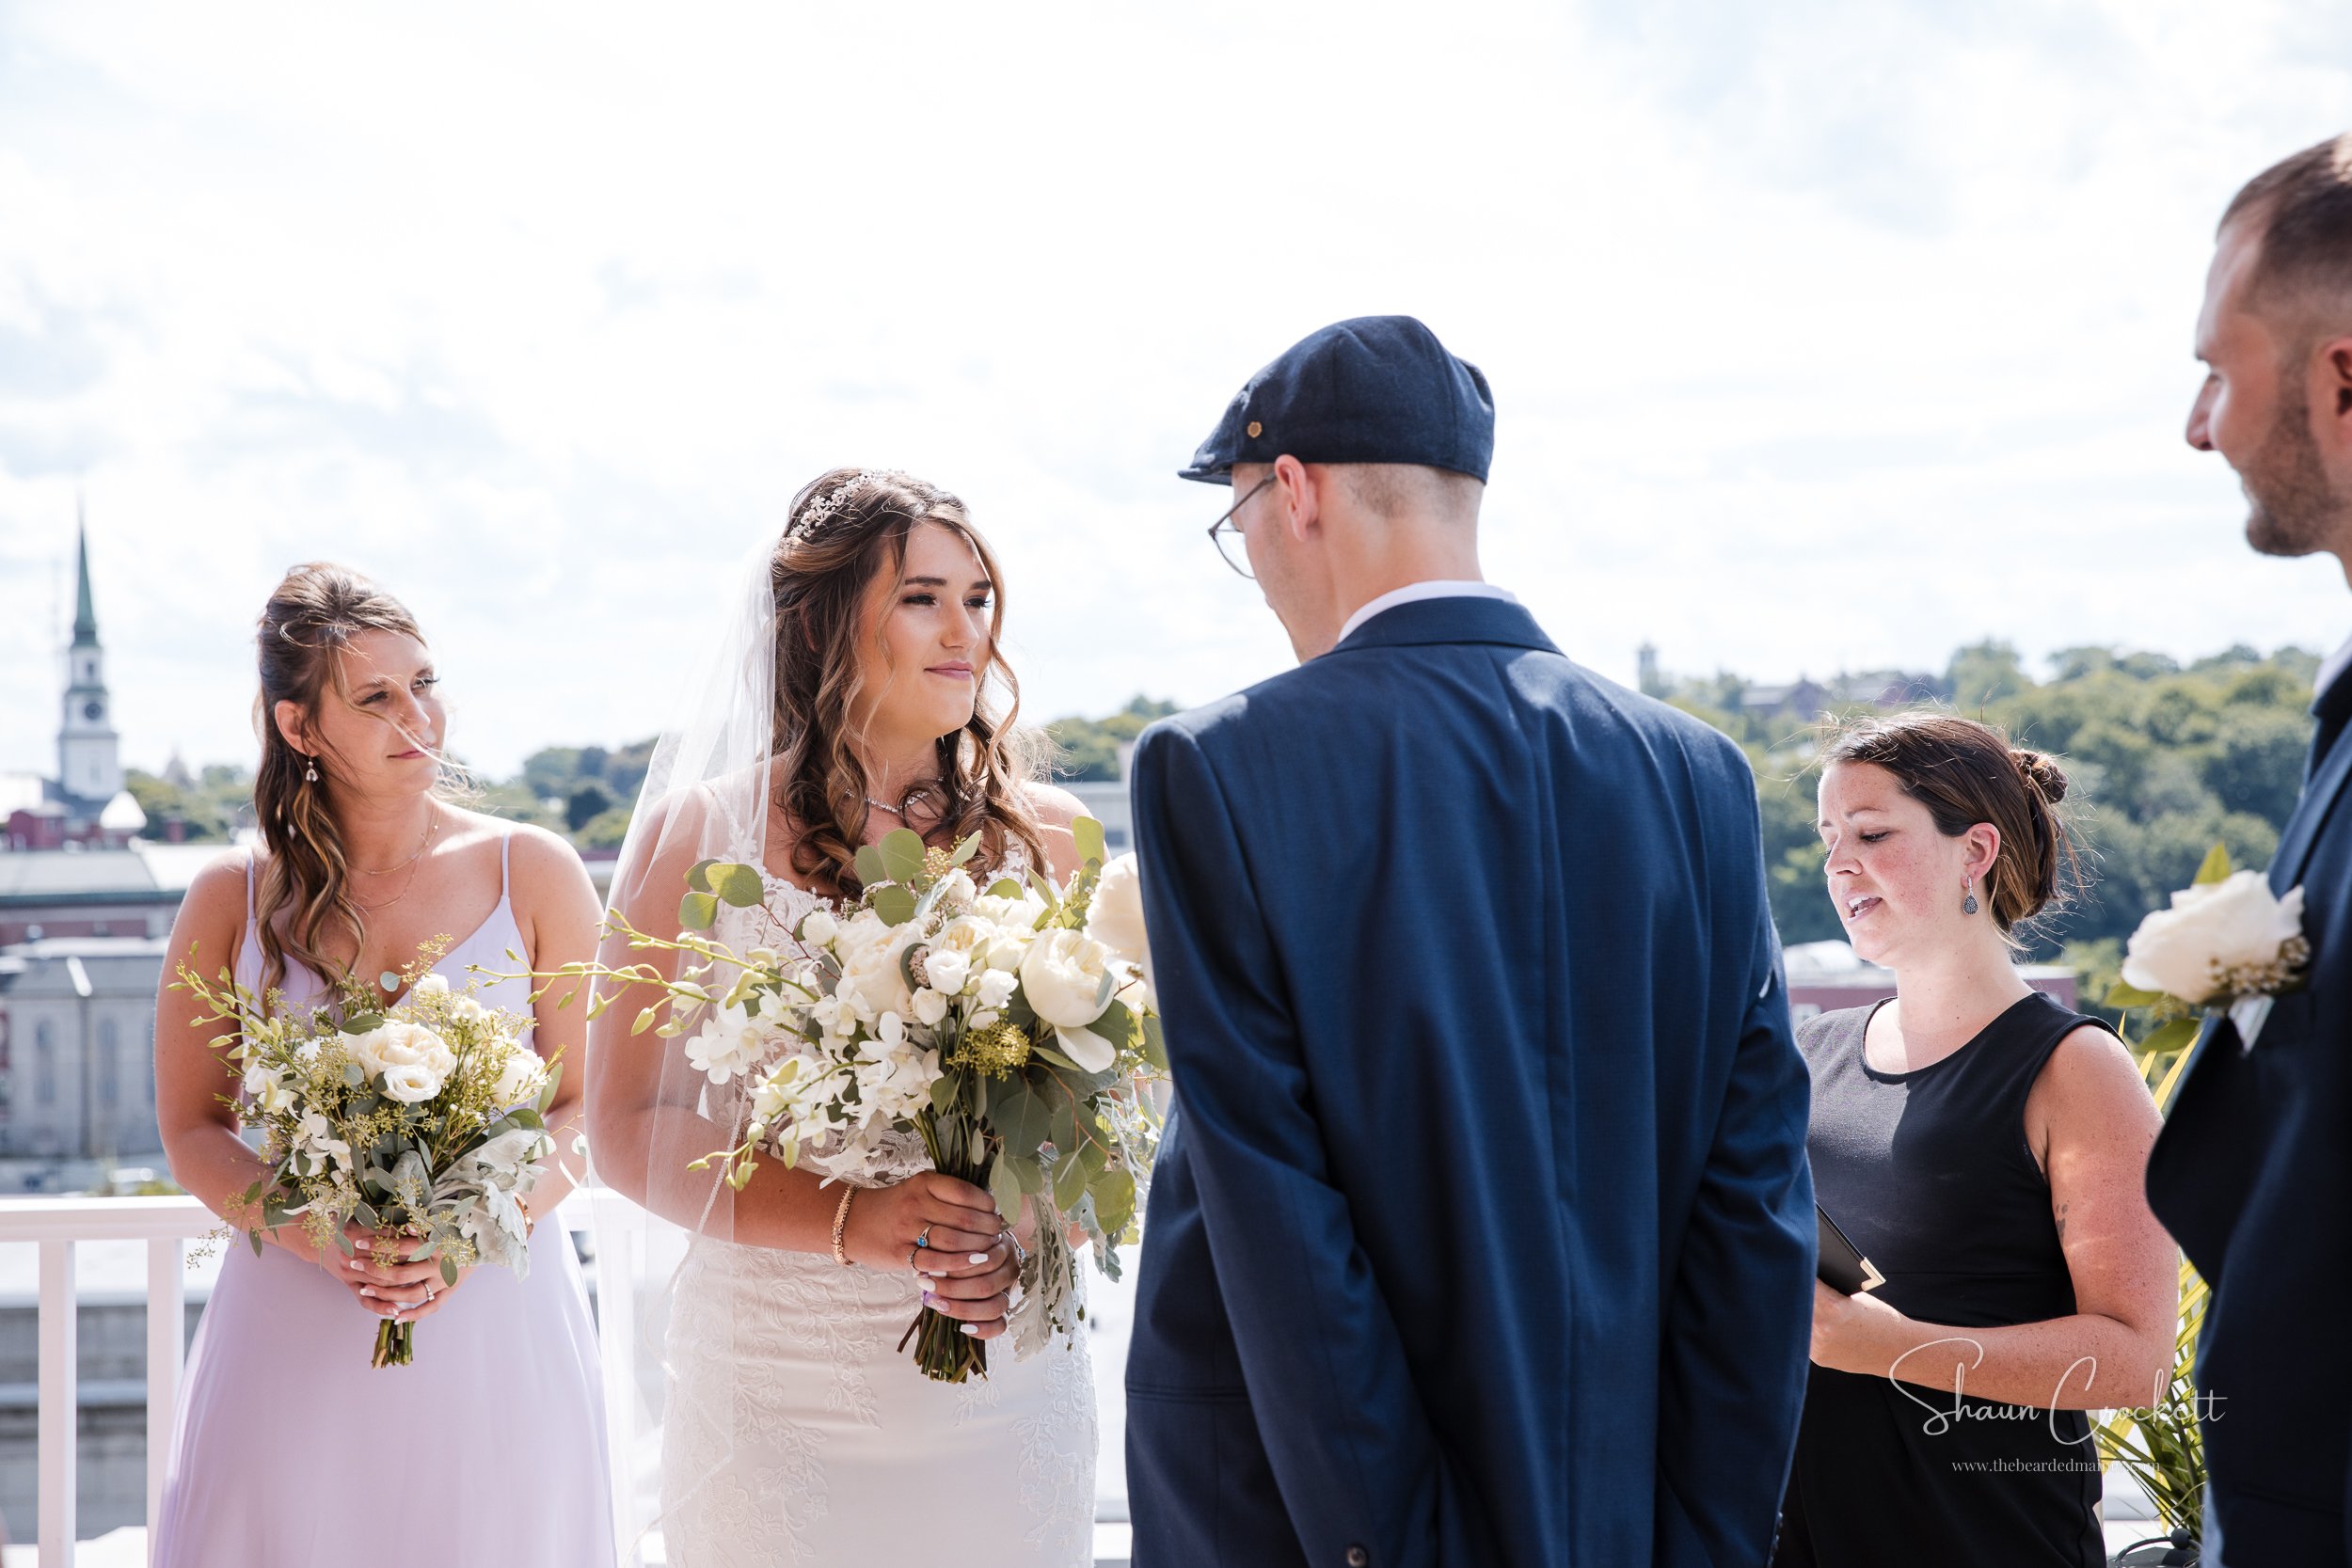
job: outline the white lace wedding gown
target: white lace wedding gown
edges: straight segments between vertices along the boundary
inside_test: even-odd
[[[1025,1361],[1014,1359],[1009,1336],[991,1341],[988,1376],[958,1386],[929,1381],[898,1344],[921,1304],[911,1274],[839,1266],[829,1257],[695,1239],[675,1281],[668,1338],[670,1373],[663,1434],[663,1528],[669,1561],[680,1568],[1083,1568],[1091,1562],[1097,1424],[1091,1365],[1085,1344],[1057,1338]],[[930,1167],[918,1137],[891,1133],[879,1148],[829,1161],[803,1156],[802,1164],[865,1188],[886,1184]],[[771,877],[768,912],[789,928],[820,900]],[[726,911],[715,934],[733,944],[755,945],[755,912]]]

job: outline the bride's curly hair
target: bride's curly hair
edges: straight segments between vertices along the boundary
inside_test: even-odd
[[[1041,776],[1042,747],[1017,727],[1020,687],[1002,653],[1003,578],[994,556],[954,495],[904,474],[838,467],[819,476],[798,493],[769,565],[776,616],[773,743],[779,776],[774,801],[793,830],[792,867],[810,886],[849,895],[861,888],[853,862],[867,823],[869,782],[857,752],[851,717],[863,689],[856,642],[869,587],[878,578],[902,576],[909,536],[924,523],[949,529],[970,546],[995,590],[986,663],[976,673],[979,693],[969,722],[936,740],[937,780],[920,783],[897,803],[930,842],[944,847],[979,832],[985,863],[1001,862],[1016,846],[1033,866],[1047,863],[1040,826],[1023,787]]]

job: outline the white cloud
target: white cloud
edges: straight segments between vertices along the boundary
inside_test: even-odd
[[[1996,4],[1960,10],[1907,7],[1303,8],[592,11],[575,7],[476,8],[445,24],[406,9],[21,7],[0,13],[0,766],[40,766],[54,727],[54,576],[84,485],[119,719],[133,761],[245,753],[251,616],[279,569],[322,555],[372,570],[418,610],[462,702],[458,747],[500,770],[540,744],[629,739],[660,721],[675,647],[721,574],[810,475],[839,461],[908,467],[963,493],[1000,548],[1030,712],[1104,711],[1138,689],[1200,701],[1288,662],[1279,628],[1199,537],[1222,495],[1170,477],[1244,375],[1309,328],[1346,314],[1411,309],[1490,372],[1501,414],[1486,554],[1577,657],[1623,677],[1645,638],[1677,668],[1778,676],[1941,658],[1988,633],[2034,650],[2113,641],[2195,654],[2233,642],[2332,644],[2349,620],[2332,567],[2250,557],[2228,471],[2178,440],[2195,375],[2186,349],[2214,217],[2238,181],[2342,124],[2352,51],[2282,7]]]

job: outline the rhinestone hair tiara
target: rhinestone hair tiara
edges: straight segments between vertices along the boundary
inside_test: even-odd
[[[887,481],[904,481],[908,476],[898,470],[862,469],[806,506],[799,519],[786,531],[786,543],[796,544],[811,538],[844,509],[859,490],[870,483]]]

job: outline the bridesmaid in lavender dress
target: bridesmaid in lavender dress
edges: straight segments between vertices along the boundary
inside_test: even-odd
[[[151,1561],[168,1568],[415,1567],[580,1568],[614,1562],[598,1361],[580,1269],[561,1226],[535,1225],[528,1275],[478,1266],[445,1287],[434,1262],[348,1260],[288,1225],[271,1233],[258,1257],[239,1229],[192,1345]],[[322,991],[321,974],[397,972],[433,937],[457,938],[434,970],[463,990],[470,964],[511,969],[510,948],[541,971],[592,956],[598,907],[579,859],[556,837],[460,810],[435,793],[445,719],[423,638],[405,608],[362,578],[332,565],[296,567],[271,596],[260,623],[262,760],[254,791],[264,847],[225,855],[196,879],[178,915],[167,962],[214,971],[230,960],[241,984],[300,1006]],[[235,1083],[184,996],[159,997],[155,1064],[164,1139],[175,1180],[236,1227],[245,1223],[235,1202],[262,1169],[219,1096]],[[551,993],[536,1008],[535,1048],[568,1068],[548,1120],[562,1159],[528,1200],[543,1219],[577,1180],[582,1009]],[[381,1319],[420,1323],[413,1365],[373,1370],[369,1355]],[[474,992],[487,1005],[531,1012],[527,982],[502,979]]]

